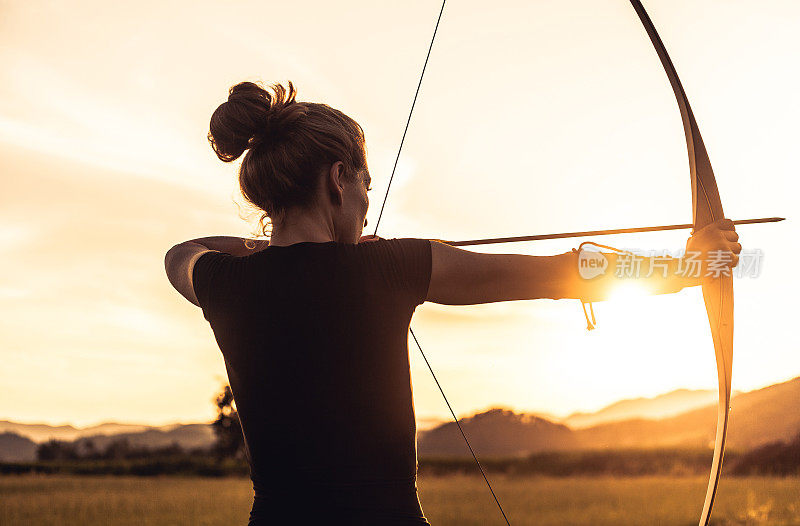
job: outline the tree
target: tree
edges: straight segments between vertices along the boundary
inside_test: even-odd
[[[101,454],[97,447],[94,440],[90,438],[86,438],[83,442],[83,457],[91,459],[96,458]]]
[[[230,386],[226,385],[221,393],[216,396],[215,401],[218,411],[217,419],[213,422],[212,426],[216,437],[216,441],[212,447],[212,452],[216,455],[218,459],[227,458],[242,458],[245,452],[243,435],[239,418],[238,413],[235,408],[235,401]]]
[[[51,439],[47,442],[39,445],[36,452],[38,461],[52,461],[75,460],[80,458],[74,443]]]
[[[134,448],[127,437],[126,437],[112,439],[105,449],[102,456],[104,459],[115,460],[130,458],[134,457]]]

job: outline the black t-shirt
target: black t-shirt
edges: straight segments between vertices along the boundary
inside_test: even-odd
[[[272,483],[362,483],[413,480],[416,473],[415,423],[408,355],[408,329],[414,309],[426,299],[431,273],[431,249],[428,239],[391,239],[357,244],[304,242],[288,246],[273,246],[240,258],[216,251],[203,254],[196,262],[193,272],[194,290],[223,355],[242,426],[253,480],[268,486]]]

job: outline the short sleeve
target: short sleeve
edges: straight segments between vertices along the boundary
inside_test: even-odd
[[[426,239],[406,238],[383,240],[385,244],[389,258],[391,274],[398,286],[411,296],[410,298],[414,305],[420,305],[426,301],[431,278],[432,260],[430,241]]]
[[[209,316],[209,312],[211,308],[211,300],[215,279],[220,273],[221,269],[232,256],[228,254],[216,251],[209,251],[201,255],[195,262],[192,272],[192,282],[195,295],[206,319],[210,321]]]

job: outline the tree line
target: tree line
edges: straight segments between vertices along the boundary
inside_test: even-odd
[[[247,475],[248,470],[241,426],[230,386],[226,385],[213,399],[218,414],[213,423],[214,441],[209,447],[186,449],[177,443],[156,447],[132,444],[128,437],[114,438],[102,449],[90,438],[67,441],[51,440],[37,447],[37,463],[21,464],[0,464],[0,472],[24,472],[28,471],[149,475],[167,473],[178,473],[204,475]],[[488,470],[512,475],[585,476],[605,475],[614,476],[661,475],[684,475],[705,473],[710,465],[711,452],[707,450],[656,449],[652,450],[606,450],[538,453],[522,457],[481,459]],[[792,442],[768,444],[745,452],[730,451],[726,454],[725,475],[800,476],[800,434]],[[420,473],[442,474],[449,473],[472,473],[475,468],[473,461],[467,458],[421,458],[419,462]]]
[[[46,462],[61,461],[96,460],[130,460],[158,457],[209,456],[218,460],[231,459],[245,460],[243,433],[230,386],[226,385],[213,399],[217,410],[217,417],[211,425],[214,432],[215,440],[211,446],[187,449],[176,442],[165,446],[133,445],[128,437],[113,438],[105,447],[100,448],[93,439],[87,438],[68,441],[52,439],[38,446],[36,452],[37,460]]]

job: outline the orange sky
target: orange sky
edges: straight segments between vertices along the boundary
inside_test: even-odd
[[[231,85],[242,80],[294,81],[303,100],[323,101],[352,115],[366,130],[376,205],[382,197],[439,6],[436,1],[398,3],[358,2],[138,2],[134,5],[84,0],[77,5],[36,0],[0,3],[0,154],[3,160],[0,200],[0,388],[0,419],[84,425],[107,420],[155,423],[212,419],[212,397],[225,378],[223,361],[201,312],[171,289],[163,270],[163,252],[179,241],[206,235],[250,235],[254,217],[240,219],[234,167],[217,161],[205,139],[209,117]],[[445,12],[380,232],[385,237],[467,238],[690,222],[691,202],[685,146],[678,110],[662,68],[632,8],[623,0],[585,0],[570,2],[452,2]],[[797,233],[795,220],[798,160],[800,4],[792,1],[654,0],[645,3],[680,73],[708,148],[729,218],[788,216],[785,223],[738,228],[746,248],[761,248],[766,256],[760,278],[737,281],[734,390],[748,390],[800,375],[800,343],[794,317],[799,288],[791,270],[798,250],[785,241]],[[596,306],[600,329],[587,334],[579,303],[546,301],[472,307],[422,306],[414,320],[415,329],[458,414],[497,405],[559,414],[596,409],[621,398],[654,395],[680,387],[716,389],[715,358],[698,289],[667,297],[633,298]],[[416,410],[419,416],[446,416],[446,409],[418,355],[412,347]],[[601,241],[629,248],[681,248],[686,232],[607,238]],[[550,255],[578,245],[576,240],[492,248]],[[379,211],[375,205],[367,218],[373,225]]]

